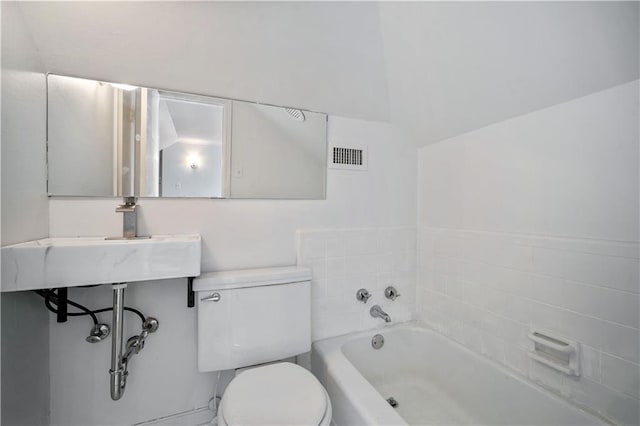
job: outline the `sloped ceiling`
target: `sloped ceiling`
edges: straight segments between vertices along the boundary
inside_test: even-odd
[[[295,107],[354,117],[381,120],[388,120],[388,104],[378,9],[375,4],[357,3],[137,2],[24,2],[20,6],[49,72],[173,90]]]
[[[638,2],[492,2],[398,3],[391,2],[381,4],[382,29],[391,106],[391,120],[409,130],[420,144],[430,143],[467,132],[493,123],[560,103],[630,81],[638,78]]]
[[[557,104],[638,78],[638,4],[634,2],[534,2],[331,3],[325,2],[275,3],[144,2],[136,3],[21,3],[21,8],[49,72],[297,107],[357,118],[391,121],[408,130],[421,146],[516,116]]]

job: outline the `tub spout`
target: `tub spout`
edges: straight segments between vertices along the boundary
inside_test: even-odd
[[[370,310],[370,314],[372,317],[376,317],[381,318],[387,323],[391,322],[391,319],[389,315],[378,305],[373,305]]]

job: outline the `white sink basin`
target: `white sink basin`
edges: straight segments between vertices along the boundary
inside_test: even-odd
[[[152,280],[196,276],[200,276],[201,250],[201,239],[199,235],[158,235],[145,239],[123,240],[108,240],[103,237],[57,238],[48,238],[2,247],[1,251],[2,259],[1,290],[5,292],[37,289]]]

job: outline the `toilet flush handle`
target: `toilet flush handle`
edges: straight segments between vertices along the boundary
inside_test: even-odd
[[[204,302],[211,301],[216,302],[220,301],[221,297],[220,293],[216,292],[215,291],[212,295],[201,299],[201,301],[206,301]]]

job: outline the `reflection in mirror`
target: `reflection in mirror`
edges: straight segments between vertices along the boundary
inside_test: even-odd
[[[326,153],[326,115],[318,113],[239,101],[233,101],[233,110],[231,170],[231,198],[276,198],[317,199],[324,198]]]
[[[47,109],[48,113],[47,136],[48,142],[48,193],[54,195],[107,196],[118,195],[114,190],[121,177],[115,176],[116,160],[114,145],[119,119],[116,115],[116,101],[122,102],[122,94],[111,85],[95,81],[49,75],[47,79],[48,85]]]
[[[222,197],[224,193],[224,169],[230,113],[225,109],[230,108],[230,101],[218,99],[54,75],[48,75],[48,131],[49,191],[51,195],[85,196],[202,197]]]
[[[325,198],[327,114],[252,103],[48,74],[48,189],[51,196],[211,197],[250,198],[321,199]]]
[[[141,171],[141,175],[145,176],[145,185],[140,192],[140,196],[191,197],[220,197],[224,196],[225,176],[224,170],[226,147],[225,136],[228,132],[225,122],[225,108],[229,105],[228,101],[200,97],[180,95],[168,92],[149,90],[148,123],[146,163],[152,170]]]

